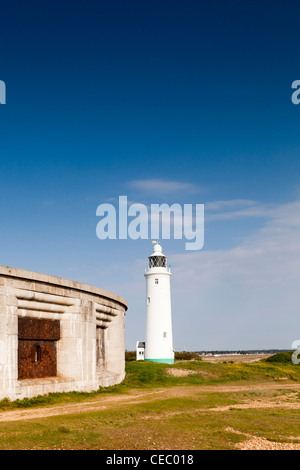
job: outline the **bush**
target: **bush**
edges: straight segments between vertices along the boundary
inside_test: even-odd
[[[196,360],[198,361],[202,360],[200,356],[197,353],[193,352],[189,352],[184,351],[180,352],[175,352],[175,360]]]
[[[136,360],[136,351],[129,351],[125,350],[125,361],[132,361]]]
[[[200,356],[197,353],[193,352],[189,352],[184,351],[180,352],[175,352],[175,360],[198,360],[198,361],[202,360]],[[135,361],[136,359],[136,351],[129,351],[125,350],[125,361]]]
[[[293,364],[292,360],[292,356],[293,352],[281,352],[269,357],[270,358],[265,359],[266,362],[273,363],[292,364]]]

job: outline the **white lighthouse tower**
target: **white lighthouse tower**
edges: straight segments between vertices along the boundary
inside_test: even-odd
[[[171,302],[170,283],[171,273],[167,265],[167,258],[162,252],[162,247],[155,242],[153,253],[149,257],[149,269],[145,272],[146,282],[146,302],[147,306],[146,323],[145,360],[149,361],[170,363],[174,363],[174,356],[172,332]]]

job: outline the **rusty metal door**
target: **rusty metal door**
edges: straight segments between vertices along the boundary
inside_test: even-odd
[[[56,346],[57,342],[60,338],[60,324],[59,320],[48,320],[25,317],[19,317],[18,322],[18,379],[33,378],[39,378],[52,376],[56,376],[57,372],[57,357]]]

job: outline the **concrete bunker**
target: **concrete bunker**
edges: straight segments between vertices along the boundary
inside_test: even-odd
[[[121,297],[96,287],[56,277],[8,267],[0,266],[0,399],[7,397],[12,400],[53,392],[74,391],[94,391],[100,386],[107,386],[122,382],[125,376],[125,325],[124,319],[128,304]]]

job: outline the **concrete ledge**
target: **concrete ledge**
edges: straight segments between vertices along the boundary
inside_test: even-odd
[[[128,306],[127,302],[122,298],[110,292],[97,287],[92,286],[79,282],[50,275],[43,274],[25,270],[21,269],[4,266],[0,266],[0,277],[16,278],[28,281],[32,281],[36,283],[44,283],[58,287],[62,287],[78,291],[92,294],[112,300],[119,303],[127,310]]]

